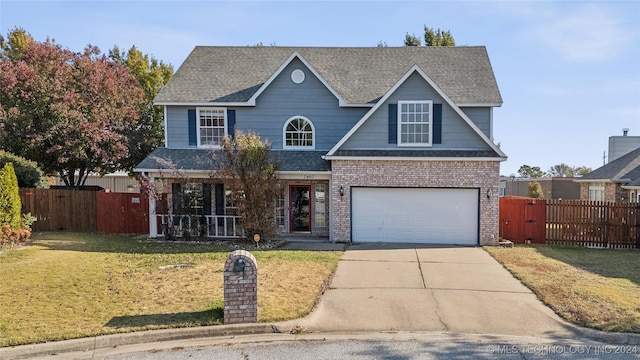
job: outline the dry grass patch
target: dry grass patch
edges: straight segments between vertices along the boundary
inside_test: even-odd
[[[514,248],[485,247],[485,249],[528,287],[546,304],[566,320],[585,327],[614,332],[640,332],[640,252],[628,250],[608,250],[544,246],[519,246]]]
[[[210,245],[163,243],[137,240],[126,236],[110,236],[90,234],[46,233],[36,235],[29,249],[9,251],[0,256],[0,346],[14,345],[150,329],[222,324],[223,312],[223,267],[230,250]],[[320,252],[264,250],[251,250],[258,262],[259,272],[258,308],[259,321],[266,322],[297,318],[309,312],[325,282],[335,269],[342,252]],[[189,264],[188,267],[160,269],[162,265]]]

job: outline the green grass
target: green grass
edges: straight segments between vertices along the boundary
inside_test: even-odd
[[[512,248],[485,247],[485,249],[536,294],[546,304],[562,317],[569,321],[581,326],[612,332],[631,332],[640,333],[640,252],[633,250],[592,249],[580,247],[540,246],[519,246]]]
[[[10,250],[0,256],[0,346],[6,346],[150,329],[222,324],[223,298],[223,267],[231,249],[207,244],[181,244],[140,240],[125,236],[68,233],[35,234],[31,246],[24,249]],[[342,252],[324,252],[261,250],[251,250],[258,263],[258,317],[261,322],[278,321],[302,317],[311,310],[324,284],[334,271]],[[159,266],[190,263],[191,267],[161,270]]]

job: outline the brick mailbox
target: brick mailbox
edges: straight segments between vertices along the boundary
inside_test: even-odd
[[[245,323],[250,323],[257,322],[257,263],[255,257],[247,251],[243,250],[236,250],[229,255],[224,267],[224,324]]]

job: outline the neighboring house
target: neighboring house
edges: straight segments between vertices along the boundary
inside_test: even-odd
[[[96,173],[92,173],[88,175],[84,185],[87,186],[97,186],[111,192],[132,192],[137,193],[141,192],[141,187],[139,182],[134,178],[129,176],[127,172],[121,171],[117,171],[117,172],[106,174],[102,176]],[[50,185],[59,186],[64,186],[65,184],[62,178],[58,176],[52,178]]]
[[[583,176],[575,181],[580,183],[581,188],[579,197],[583,200],[613,202],[640,202],[640,147],[630,152]]]
[[[211,156],[211,150],[219,149],[222,137],[237,130],[254,132],[272,143],[272,156],[281,163],[279,175],[283,190],[273,207],[280,233],[325,236],[336,242],[417,242],[451,244],[493,244],[498,242],[498,186],[500,162],[507,157],[493,142],[493,108],[501,105],[502,101],[485,47],[405,47],[355,48],[307,47],[196,47],[156,98],[154,103],[165,107],[165,148],[158,148],[135,168],[151,178],[173,180],[168,209],[181,210],[200,217],[202,235],[214,237],[237,237],[239,224],[233,205],[227,202],[223,179],[216,177],[217,158]],[[157,214],[164,225],[189,226],[185,217]],[[151,216],[150,235],[157,236],[156,217]]]
[[[504,185],[504,195],[511,196],[517,196],[528,197],[528,187],[529,183],[534,181],[540,183],[544,195],[543,199],[554,199],[575,200],[580,199],[580,185],[574,182],[577,178],[575,177],[558,177],[536,178],[520,178],[502,177],[501,181]]]

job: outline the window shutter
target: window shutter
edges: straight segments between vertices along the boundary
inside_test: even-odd
[[[232,139],[234,138],[235,134],[236,112],[235,110],[234,110],[227,110],[227,113],[228,133]]]
[[[224,185],[221,183],[217,184],[215,184],[215,214],[218,215],[224,215],[225,200],[224,197],[225,196]]]
[[[188,135],[189,145],[197,145],[197,130],[196,125],[197,127],[196,116],[196,110],[194,109],[189,109],[188,112]]]
[[[442,104],[433,104],[433,125],[432,129],[433,131],[432,144],[442,144]]]
[[[203,183],[203,215],[211,215],[212,213],[212,203],[211,199],[212,191],[212,184],[208,183]]]
[[[182,201],[181,184],[179,183],[173,183],[172,186],[172,205],[173,215],[175,215],[180,214],[182,205]]]
[[[389,121],[388,125],[389,129],[388,138],[388,144],[397,144],[397,116],[398,118],[397,104],[388,104],[388,115]]]

